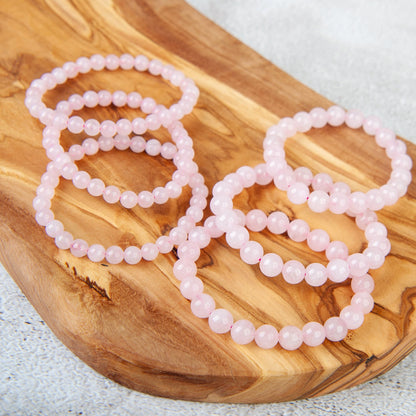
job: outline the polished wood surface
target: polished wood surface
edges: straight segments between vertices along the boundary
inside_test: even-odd
[[[378,214],[380,219],[388,228],[393,248],[383,267],[372,274],[376,283],[374,309],[360,329],[349,332],[345,341],[312,348],[303,345],[298,351],[262,350],[255,345],[237,346],[228,335],[211,334],[207,322],[191,315],[189,303],[180,294],[172,271],[175,254],[160,255],[156,261],[135,266],[95,264],[57,249],[53,242],[35,222],[31,202],[48,160],[41,145],[42,124],[30,116],[24,106],[25,91],[32,80],[69,60],[98,53],[141,53],[172,64],[193,78],[202,91],[196,109],[182,121],[194,140],[195,158],[211,190],[214,183],[243,164],[254,165],[262,161],[261,142],[268,127],[283,117],[318,106],[327,107],[331,103],[278,69],[179,0],[169,1],[2,1],[0,112],[0,259],[35,308],[62,342],[98,372],[128,387],[151,394],[190,400],[249,403],[279,401],[316,396],[356,385],[386,371],[408,354],[416,345],[415,182],[411,183],[407,196]],[[237,319],[250,319],[257,325],[270,322],[279,328],[291,324],[301,326],[309,320],[324,321],[348,304],[352,295],[349,283],[325,285],[314,289],[303,283],[292,287],[279,278],[269,279],[260,274],[257,266],[247,266],[221,237],[204,249],[198,264],[198,273],[219,307],[229,308]],[[178,200],[147,210],[137,208],[127,211],[118,206],[110,206],[61,180],[53,205],[57,217],[74,236],[105,245],[141,245],[167,233],[186,209],[190,193],[187,189]],[[387,181],[391,166],[383,151],[361,131],[328,127],[289,139],[286,148],[291,166],[309,166],[314,172],[327,171],[337,180],[345,180],[356,190],[367,190]],[[84,159],[79,166],[108,183],[137,191],[164,184],[173,171],[172,164],[161,159],[114,150]],[[254,208],[285,211],[290,217],[307,219],[313,228],[325,228],[331,237],[347,241],[351,253],[365,248],[364,236],[349,217],[330,214],[312,214],[307,207],[291,205],[284,193],[271,186],[254,186],[235,200],[235,206],[246,212]],[[51,106],[75,92],[101,89],[135,91],[169,105],[179,98],[179,92],[158,78],[132,71],[89,73],[61,86],[45,97]],[[323,256],[312,252],[306,246],[266,232],[252,234],[269,251],[277,251],[284,259],[297,258],[306,264],[312,261],[326,262]],[[111,108],[82,110],[80,116],[102,118],[135,117],[135,111]],[[62,143],[66,147],[85,138],[63,132]],[[169,139],[164,130],[153,132],[161,141]],[[408,142],[409,154],[415,159],[416,147]]]

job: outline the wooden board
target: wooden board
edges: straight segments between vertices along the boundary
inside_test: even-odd
[[[356,385],[390,369],[416,346],[415,183],[411,184],[408,195],[394,206],[383,210],[378,216],[388,227],[393,249],[384,266],[373,274],[376,283],[374,310],[359,330],[349,332],[346,341],[288,352],[278,347],[268,352],[254,345],[238,346],[228,336],[210,333],[207,322],[194,317],[178,289],[178,281],[172,276],[173,254],[158,257],[157,261],[136,266],[99,264],[72,257],[67,251],[60,251],[35,222],[31,202],[47,160],[41,145],[42,124],[30,117],[22,102],[31,80],[69,60],[98,53],[142,53],[173,64],[195,80],[202,92],[196,110],[183,121],[195,143],[196,159],[209,187],[228,173],[245,164],[253,166],[262,161],[261,143],[266,129],[280,118],[318,106],[328,107],[330,102],[296,81],[180,1],[16,1],[2,2],[0,133],[0,259],[35,308],[62,342],[98,372],[128,387],[151,394],[174,398],[218,402],[270,402],[317,396]],[[301,326],[308,320],[324,321],[348,303],[352,293],[347,282],[313,289],[304,284],[290,286],[279,278],[271,280],[259,275],[258,268],[245,265],[222,237],[208,245],[198,263],[200,276],[219,306],[229,308],[237,319],[249,318],[257,325],[267,322],[280,327],[291,324]],[[62,181],[53,204],[56,215],[75,236],[107,245],[142,244],[168,232],[186,209],[189,190],[177,200],[148,211],[137,209],[127,212],[118,206],[109,206]],[[366,190],[387,181],[390,168],[386,156],[367,136],[344,128],[326,128],[290,139],[286,148],[291,166],[307,165],[315,172],[330,172],[336,180],[345,180],[356,190]],[[126,189],[142,190],[162,184],[173,171],[170,163],[143,155],[114,151],[91,157],[80,164],[93,175]],[[347,216],[312,215],[306,207],[292,206],[283,193],[271,186],[253,187],[236,200],[236,206],[246,212],[253,207],[271,212],[280,208],[292,218],[308,219],[312,227],[327,228],[332,238],[344,239],[352,252],[363,249],[364,236]],[[46,98],[52,106],[60,99],[88,89],[136,90],[168,105],[178,98],[178,92],[160,80],[131,72],[88,74],[60,87]],[[323,256],[311,253],[305,244],[297,244],[265,232],[253,236],[269,250],[279,251],[285,259],[296,258],[304,262],[325,261]],[[81,116],[103,118],[135,117],[133,111],[109,108],[81,111]],[[64,134],[62,140],[65,146],[84,139]],[[408,143],[409,153],[415,159],[416,147]],[[166,133],[155,132],[155,137],[166,140]]]

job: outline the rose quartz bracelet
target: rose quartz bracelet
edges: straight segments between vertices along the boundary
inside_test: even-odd
[[[390,130],[382,127],[379,119],[375,117],[364,117],[360,112],[353,110],[348,112],[337,106],[333,106],[326,111],[321,108],[315,108],[308,113],[304,112],[297,113],[292,119],[288,117],[281,119],[279,123],[269,128],[263,143],[267,172],[273,177],[276,187],[281,190],[287,191],[290,201],[296,204],[308,203],[312,210],[316,212],[323,212],[328,209],[337,214],[348,212],[355,215],[362,213],[368,209],[375,211],[382,209],[385,205],[392,205],[397,202],[398,198],[405,194],[411,181],[411,174],[412,160],[406,153],[406,146],[404,142],[397,139],[394,133]],[[334,184],[332,179],[327,173],[320,173],[314,176],[308,168],[301,167],[294,170],[288,166],[285,160],[284,146],[286,139],[293,136],[298,132],[304,133],[313,128],[322,128],[328,124],[332,126],[339,126],[345,123],[349,127],[355,129],[362,127],[367,134],[375,136],[376,143],[385,149],[387,155],[391,160],[392,171],[389,181],[378,189],[372,189],[365,193],[359,191],[351,193],[350,187],[345,182],[338,182]],[[312,184],[313,192],[308,189]]]
[[[156,130],[162,125],[167,126],[174,120],[178,120],[191,112],[197,101],[199,94],[199,90],[193,81],[170,65],[165,65],[155,59],[150,61],[147,57],[141,55],[134,57],[128,54],[123,54],[120,58],[115,55],[102,56],[94,54],[91,58],[81,57],[75,62],[67,62],[60,68],[56,68],[49,73],[44,74],[41,78],[32,82],[26,93],[25,104],[32,116],[38,118],[43,124],[56,127],[60,129],[67,127],[72,133],[80,133],[85,129],[88,135],[96,135],[113,136],[117,132],[121,134],[128,134],[132,131],[136,134],[141,134],[147,130]],[[178,103],[174,104],[168,109],[163,106],[158,106],[152,98],[141,99],[141,95],[133,94],[128,95],[122,92],[117,92],[110,98],[106,92],[98,93],[90,91],[81,96],[75,95],[67,102],[58,103],[56,111],[47,107],[42,101],[43,96],[47,91],[52,90],[59,84],[64,84],[68,79],[75,78],[79,73],[84,74],[92,70],[99,71],[106,69],[113,71],[119,68],[128,70],[133,68],[140,72],[147,71],[153,75],[160,75],[182,90],[183,94]],[[79,116],[68,117],[67,113],[85,106],[92,107],[98,104],[105,105],[111,99],[118,105],[124,105],[128,102],[130,106],[137,106],[139,102],[143,112],[149,114],[145,119],[138,117],[131,122],[125,119],[120,120],[117,124],[108,120],[101,123],[94,119],[85,121]]]

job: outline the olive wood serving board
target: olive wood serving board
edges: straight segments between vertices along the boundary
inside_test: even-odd
[[[0,112],[0,259],[34,307],[64,344],[98,372],[132,389],[171,398],[217,402],[273,402],[312,397],[357,385],[387,371],[416,346],[415,183],[411,184],[408,194],[395,205],[382,210],[378,217],[387,226],[393,248],[383,267],[373,273],[375,306],[360,329],[349,332],[344,342],[327,342],[316,348],[304,346],[293,352],[280,349],[262,350],[254,344],[239,347],[228,335],[216,335],[209,330],[207,321],[192,316],[189,302],[181,296],[172,269],[176,254],[160,255],[155,262],[142,262],[136,266],[97,264],[57,249],[54,243],[36,223],[31,203],[48,160],[41,145],[43,125],[29,115],[24,105],[25,91],[31,81],[65,62],[96,53],[143,54],[170,63],[195,80],[202,92],[196,109],[182,120],[194,140],[195,158],[210,189],[219,180],[242,165],[262,163],[262,142],[266,129],[283,117],[318,106],[327,107],[332,103],[295,80],[179,0],[105,1],[18,1],[2,1]],[[291,287],[280,278],[266,279],[256,267],[242,263],[237,250],[230,249],[222,236],[204,249],[198,263],[198,273],[219,307],[229,308],[236,319],[250,319],[257,327],[263,323],[303,326],[308,320],[324,321],[349,303],[352,293],[348,282],[313,288],[303,283]],[[187,188],[178,199],[154,208],[125,210],[118,204],[111,206],[62,180],[52,204],[57,217],[73,235],[93,243],[125,246],[152,241],[175,225],[175,220],[185,213],[190,193]],[[285,148],[291,166],[307,166],[316,172],[329,172],[335,180],[346,180],[353,189],[366,191],[387,181],[391,164],[382,150],[363,131],[327,127],[289,139]],[[86,158],[78,165],[107,183],[138,192],[166,183],[173,170],[172,164],[161,158],[115,150]],[[245,212],[254,208],[285,211],[291,219],[305,218],[313,228],[325,228],[333,239],[345,240],[353,253],[366,248],[363,233],[347,215],[312,214],[307,206],[295,206],[273,186],[254,186],[237,198],[234,205]],[[83,74],[45,96],[50,106],[76,92],[101,89],[135,91],[169,105],[179,98],[179,91],[161,79],[129,70]],[[251,235],[268,250],[280,253],[284,260],[299,259],[305,264],[315,261],[326,263],[323,255],[311,252],[305,243],[294,243],[265,231]],[[135,117],[138,112],[110,107],[80,111],[83,117],[110,118]],[[85,136],[62,133],[63,146],[81,142]],[[169,138],[163,129],[152,134],[163,142]],[[416,147],[407,142],[410,155],[415,159]]]

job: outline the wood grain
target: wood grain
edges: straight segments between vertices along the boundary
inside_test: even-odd
[[[41,146],[41,123],[30,117],[23,104],[25,91],[31,80],[71,59],[96,53],[142,53],[173,64],[195,80],[202,92],[196,110],[183,121],[194,141],[196,159],[209,187],[228,173],[245,164],[253,166],[262,161],[261,145],[266,129],[280,118],[317,106],[329,106],[329,101],[297,82],[179,0],[169,1],[5,1],[1,3],[3,52],[0,64],[0,134],[0,260],[53,331],[74,353],[100,373],[128,387],[151,394],[191,400],[246,403],[281,401],[315,396],[354,386],[386,371],[408,354],[416,346],[415,185],[413,181],[405,198],[378,214],[388,228],[393,248],[384,266],[372,274],[376,282],[374,309],[360,329],[349,332],[346,341],[288,352],[278,348],[265,352],[254,345],[238,346],[226,335],[210,334],[207,323],[192,316],[188,302],[181,297],[172,270],[174,253],[137,266],[94,264],[59,250],[34,221],[31,203],[47,161]],[[304,284],[289,286],[280,279],[268,279],[258,273],[257,267],[246,266],[221,238],[208,245],[198,263],[200,276],[219,305],[230,309],[236,319],[249,318],[257,325],[270,322],[279,328],[290,324],[302,326],[308,320],[323,321],[346,305],[352,294],[348,284],[328,284],[315,290]],[[62,181],[53,204],[56,215],[75,236],[106,245],[142,244],[170,231],[177,218],[185,213],[189,190],[177,200],[147,211],[136,208],[128,212],[117,206],[109,206]],[[387,181],[390,167],[386,156],[366,135],[343,128],[326,128],[290,139],[286,147],[289,162],[294,166],[305,165],[332,174],[335,180],[345,180],[356,190],[366,190]],[[121,188],[139,191],[164,183],[173,170],[170,163],[143,155],[115,151],[90,157],[79,166]],[[270,212],[280,209],[291,217],[307,219],[312,226],[327,229],[332,237],[346,240],[351,252],[362,250],[365,239],[349,217],[311,214],[307,208],[291,205],[284,194],[270,186],[256,186],[243,193],[234,203],[244,211],[257,207]],[[178,98],[178,92],[157,78],[132,72],[88,74],[72,81],[46,96],[52,106],[63,97],[89,89],[136,90],[168,105]],[[265,232],[253,235],[266,249],[280,252],[284,259],[297,258],[306,264],[312,261],[324,262],[323,256],[311,253],[304,244],[297,244]],[[132,110],[108,108],[80,112],[81,116],[103,118],[135,117]],[[64,147],[84,138],[63,133]],[[154,136],[167,141],[166,131],[157,131]],[[409,154],[415,159],[416,147],[408,143]]]

